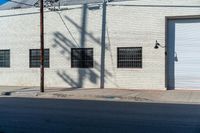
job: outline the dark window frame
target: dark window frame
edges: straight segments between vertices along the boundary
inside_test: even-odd
[[[29,68],[40,68],[40,53],[40,49],[29,49]],[[44,49],[44,68],[50,68],[50,50],[51,49],[48,48]],[[47,61],[47,65],[45,62],[45,57],[46,59],[45,55],[45,51],[48,50]],[[37,56],[38,55],[32,56],[32,51],[34,51],[35,50],[37,54],[38,51],[39,55]],[[33,58],[36,58],[34,60],[36,64],[39,64],[38,66],[36,65],[31,64],[33,63]],[[39,60],[39,63],[38,62]]]
[[[1,61],[0,59],[0,61],[0,68],[10,68],[10,49],[0,49],[0,53],[1,52],[9,52],[5,54],[6,53],[4,53],[3,57],[5,59]],[[6,54],[8,54],[8,57],[6,57]],[[8,63],[4,63],[7,61],[8,61]],[[5,58],[8,58],[6,61]],[[1,65],[2,62],[4,64]]]
[[[142,69],[143,67],[143,48],[141,47],[117,47],[117,68],[124,69]],[[119,54],[120,50],[121,49],[139,49],[141,51],[141,55],[138,55],[140,56],[138,57],[142,59],[137,59],[138,60],[134,59],[130,60],[130,62],[133,62],[132,67],[131,65],[127,66],[129,65],[126,66],[126,63],[124,66],[119,63],[120,61],[120,52]],[[136,61],[138,63],[140,63],[135,65]],[[125,58],[123,61],[126,62]],[[134,53],[132,56],[134,57]]]
[[[94,52],[93,48],[71,48],[71,68],[93,68],[94,66]],[[74,54],[75,56],[74,51],[75,50],[80,50],[81,54],[81,56],[77,57],[82,59],[77,60],[79,59],[77,59],[75,60],[74,57],[75,59]],[[87,50],[91,50],[91,56],[87,57],[92,59],[89,59],[83,59],[86,58],[87,55],[83,52]],[[77,63],[76,65],[75,61],[78,61],[76,62],[80,61],[84,63],[83,64],[79,63],[81,64]],[[93,63],[89,64],[90,63],[90,60],[91,60],[91,61]],[[86,61],[88,61],[88,62],[84,62]],[[87,63],[88,65],[86,65]]]

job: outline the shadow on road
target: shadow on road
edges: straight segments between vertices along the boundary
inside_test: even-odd
[[[152,103],[141,103],[125,102],[103,101],[75,100],[47,99],[18,98],[4,97],[0,97],[0,133],[19,133],[23,132],[36,133],[82,133],[179,133],[200,133],[200,106],[193,104],[174,104]]]

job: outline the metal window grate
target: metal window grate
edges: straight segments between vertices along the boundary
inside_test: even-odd
[[[142,47],[121,47],[117,49],[117,67],[120,68],[142,68]]]
[[[74,68],[92,68],[93,66],[93,48],[72,48],[71,51],[71,67]]]
[[[10,50],[0,50],[0,67],[10,67]]]
[[[40,49],[31,49],[30,52],[30,64],[29,64],[31,68],[35,68],[36,66],[36,68],[40,67]],[[44,67],[49,67],[49,49],[45,49],[44,52]]]

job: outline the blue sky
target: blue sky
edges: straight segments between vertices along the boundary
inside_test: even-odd
[[[0,0],[0,5],[8,1],[6,0]]]

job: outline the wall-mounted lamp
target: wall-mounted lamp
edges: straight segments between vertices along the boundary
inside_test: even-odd
[[[158,47],[164,48],[166,47],[159,44],[161,43],[158,43],[157,39],[154,47],[156,49],[160,48]]]

